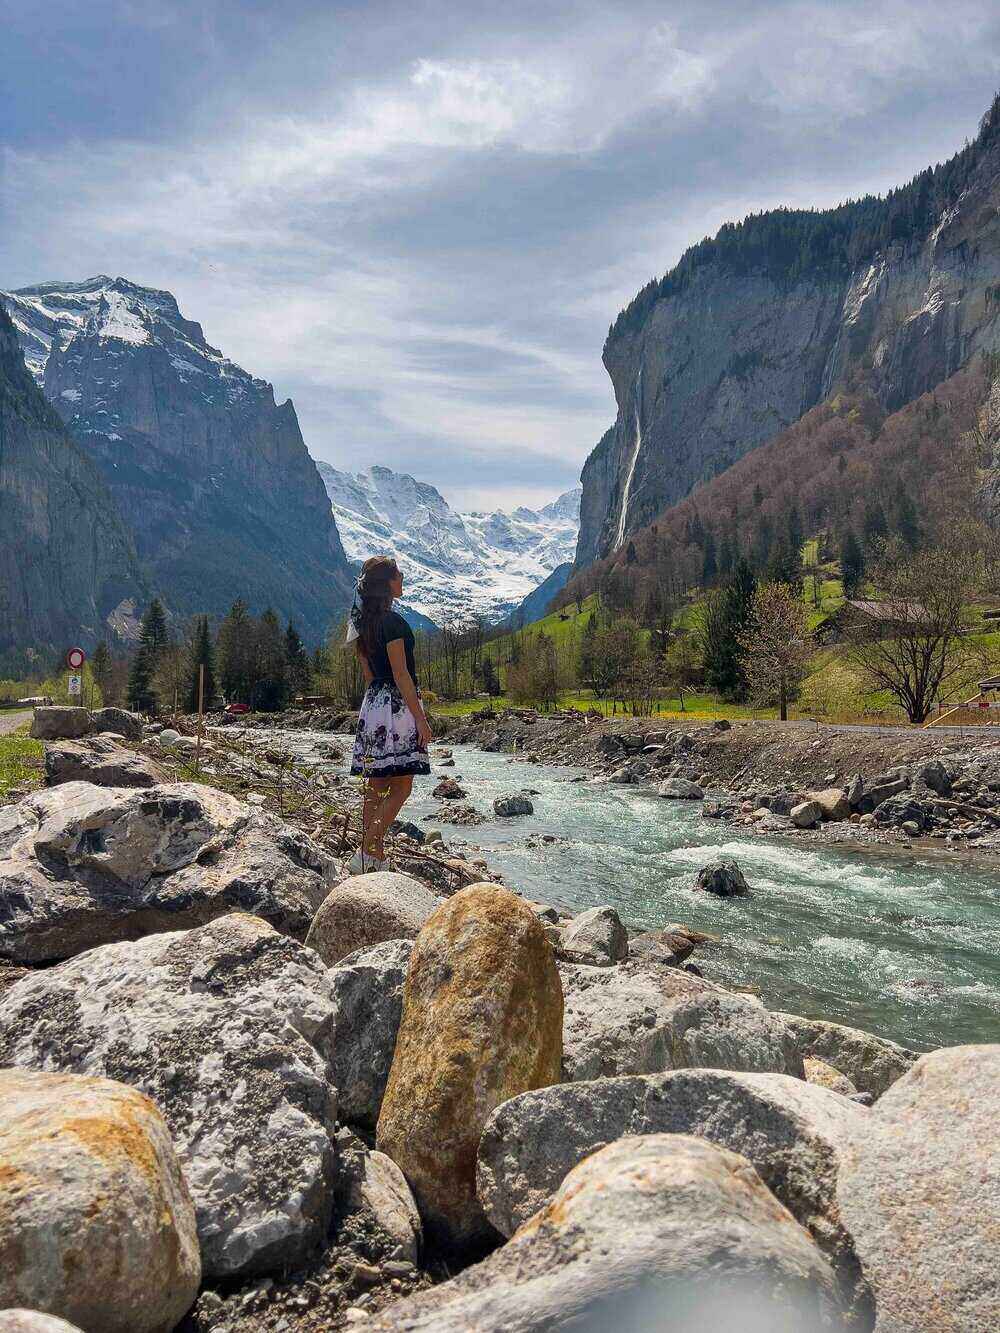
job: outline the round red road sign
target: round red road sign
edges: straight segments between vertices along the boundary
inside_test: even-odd
[[[73,647],[67,653],[66,659],[68,667],[75,672],[80,670],[86,660],[86,654],[81,648]]]

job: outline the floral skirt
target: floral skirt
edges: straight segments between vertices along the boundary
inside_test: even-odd
[[[420,742],[414,717],[394,684],[376,682],[369,686],[362,702],[353,750],[351,774],[380,778],[411,775],[429,775],[430,768],[427,750]]]

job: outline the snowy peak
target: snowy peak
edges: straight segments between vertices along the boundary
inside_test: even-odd
[[[520,507],[510,514],[503,511],[460,513],[453,511],[435,487],[380,465],[358,474],[345,473],[321,461],[318,467],[329,496],[335,520],[348,556],[359,561],[380,553],[395,554],[406,578],[403,606],[439,623],[481,615],[490,621],[501,620],[560,565],[573,558],[579,521],[580,490],[579,486],[538,511]]]

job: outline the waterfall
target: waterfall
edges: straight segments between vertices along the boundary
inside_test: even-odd
[[[642,367],[640,366],[637,376],[635,394],[635,444],[622,492],[618,529],[613,549],[617,551],[624,542],[627,511],[633,479],[642,443],[642,436],[640,412]]]

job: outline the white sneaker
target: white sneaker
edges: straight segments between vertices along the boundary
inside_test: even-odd
[[[383,870],[387,863],[387,859],[379,860],[359,850],[355,854],[350,863],[349,868],[352,874],[364,874]]]

